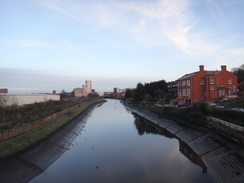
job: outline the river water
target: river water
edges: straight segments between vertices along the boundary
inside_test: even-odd
[[[31,183],[56,182],[63,183],[70,182],[74,183],[85,182],[103,183],[114,182],[118,183],[153,182],[179,182],[196,183],[215,182],[214,178],[205,165],[201,161],[199,157],[195,156],[183,142],[181,142],[170,133],[139,117],[134,114],[128,109],[118,100],[109,100],[99,107],[96,107],[90,115],[83,130],[80,135],[75,138],[68,150],[63,153],[57,160],[42,173],[33,179]]]

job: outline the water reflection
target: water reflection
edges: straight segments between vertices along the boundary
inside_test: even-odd
[[[174,135],[165,129],[153,123],[142,117],[141,117],[135,113],[132,113],[135,119],[134,118],[134,123],[139,135],[148,134],[157,134],[162,135],[169,138],[175,138],[175,135]]]
[[[134,123],[139,135],[148,134],[156,134],[164,136],[170,138],[176,138],[176,136],[165,129],[136,114],[137,113],[131,113],[133,114],[135,119],[134,122]],[[202,168],[202,173],[207,173],[207,167],[202,160],[200,156],[199,156],[184,142],[180,140],[179,141],[179,148],[180,152],[192,162]]]
[[[34,183],[51,182],[67,183],[65,182],[84,182],[95,183],[99,182],[104,183],[112,182],[121,183],[130,183],[138,182],[142,183],[153,182],[186,182],[191,183],[198,182],[202,183],[207,182],[215,182],[210,173],[202,174],[200,163],[197,162],[195,157],[185,145],[180,143],[179,149],[179,141],[170,133],[164,129],[134,114],[132,115],[130,110],[126,109],[118,100],[110,100],[99,107],[96,107],[90,115],[84,128],[79,136],[76,137],[69,148],[71,149],[64,152],[61,157],[46,169],[41,169],[42,173],[30,181]],[[36,156],[36,160],[42,162],[46,160],[39,152],[40,156]],[[57,138],[57,140],[62,141],[62,138]],[[39,168],[37,163],[34,168]],[[14,176],[21,176],[19,174]]]
[[[183,155],[184,153],[185,157],[186,157],[192,162],[195,164],[196,164],[202,168],[202,173],[206,174],[207,172],[207,167],[202,160],[201,157],[196,154],[185,142],[179,141],[179,143],[180,153],[181,151]]]

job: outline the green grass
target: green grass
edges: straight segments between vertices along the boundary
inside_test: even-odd
[[[239,131],[232,129],[229,127],[224,125],[217,122],[212,121],[208,121],[208,125],[209,124],[214,127],[217,131],[222,132],[222,134],[234,136],[233,137],[239,138],[243,133]]]
[[[0,159],[5,158],[7,157],[23,151],[35,145],[39,142],[45,139],[60,128],[78,115],[90,106],[96,103],[99,103],[105,101],[102,99],[98,99],[100,100],[95,100],[87,102],[83,104],[78,108],[62,116],[57,118],[42,126],[25,134],[11,139],[1,143],[0,146]]]

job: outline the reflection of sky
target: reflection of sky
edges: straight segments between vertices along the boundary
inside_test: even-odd
[[[36,178],[33,182],[121,182],[207,182],[213,182],[209,174],[202,174],[201,168],[194,164],[179,152],[179,143],[177,139],[173,139],[167,138],[161,135],[149,134],[139,135],[134,125],[134,117],[126,112],[126,110],[116,101],[110,101],[95,109],[87,123],[85,129],[79,138],[74,140],[71,150],[66,152],[63,156],[46,170],[43,174]]]

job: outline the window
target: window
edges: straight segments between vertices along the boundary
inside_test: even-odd
[[[210,87],[210,90],[214,90],[214,87]]]
[[[185,84],[185,80],[183,81],[182,82],[182,86],[186,85]]]
[[[187,96],[190,97],[190,88],[187,88]]]
[[[204,82],[204,79],[201,79],[200,81],[200,85],[201,83],[203,86]]]
[[[212,78],[210,78],[210,84],[214,84],[214,79]]]
[[[190,86],[190,80],[187,80],[187,85]]]
[[[179,91],[178,95],[181,96],[181,89],[177,90]]]
[[[228,84],[232,84],[232,79],[228,79]]]
[[[186,96],[186,89],[183,89],[183,96]]]

